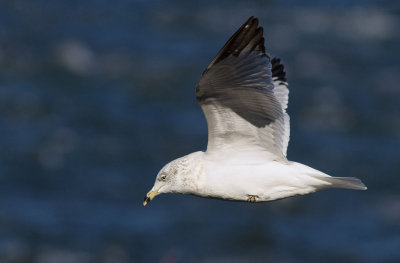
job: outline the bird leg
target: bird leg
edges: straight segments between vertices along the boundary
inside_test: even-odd
[[[258,195],[248,195],[247,203],[248,202],[256,202],[259,197]]]

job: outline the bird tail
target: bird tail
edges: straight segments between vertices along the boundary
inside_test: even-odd
[[[360,179],[353,177],[319,177],[318,179],[322,180],[328,183],[327,188],[341,188],[357,190],[366,190],[367,188],[362,182]]]
[[[353,177],[332,177],[322,172],[305,165],[295,162],[290,163],[297,168],[296,169],[301,171],[302,173],[307,175],[317,180],[310,183],[311,185],[315,184],[316,188],[340,188],[358,190],[366,190],[367,188],[360,179]]]

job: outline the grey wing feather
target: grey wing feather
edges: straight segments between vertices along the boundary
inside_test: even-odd
[[[196,97],[206,117],[209,131],[209,140],[206,152],[211,152],[235,145],[239,148],[253,145],[271,153],[272,158],[285,160],[288,134],[288,118],[285,110],[287,106],[287,92],[282,88],[275,86],[274,76],[271,70],[272,65],[269,57],[265,52],[263,33],[262,27],[258,27],[258,22],[256,18],[250,17],[228,41],[206,69],[196,89]]]
[[[286,157],[287,149],[290,137],[290,118],[286,111],[288,103],[288,98],[289,92],[288,85],[286,77],[286,73],[284,69],[284,65],[281,63],[279,58],[274,58],[271,60],[272,68],[272,76],[274,87],[274,92],[275,96],[280,103],[282,107],[283,113],[283,126],[282,133],[283,131],[282,138],[282,152]]]

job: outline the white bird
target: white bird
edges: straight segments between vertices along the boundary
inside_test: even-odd
[[[327,188],[343,188],[359,190],[366,190],[365,186],[359,179],[352,177],[333,177],[305,165],[287,160],[286,155],[290,130],[289,117],[286,111],[289,93],[284,68],[279,59],[273,59],[265,52],[263,28],[258,26],[258,18],[250,17],[226,43],[203,73],[196,90],[196,97],[206,117],[208,128],[208,143],[206,152],[198,151],[179,158],[165,165],[158,174],[153,188],[147,193],[143,203],[144,206],[157,195],[163,193],[173,193],[190,194],[204,197],[228,200],[255,202],[269,201],[292,196],[306,194]]]

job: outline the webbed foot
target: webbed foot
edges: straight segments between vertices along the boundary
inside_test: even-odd
[[[248,202],[256,202],[259,197],[258,195],[248,195],[247,203]]]

